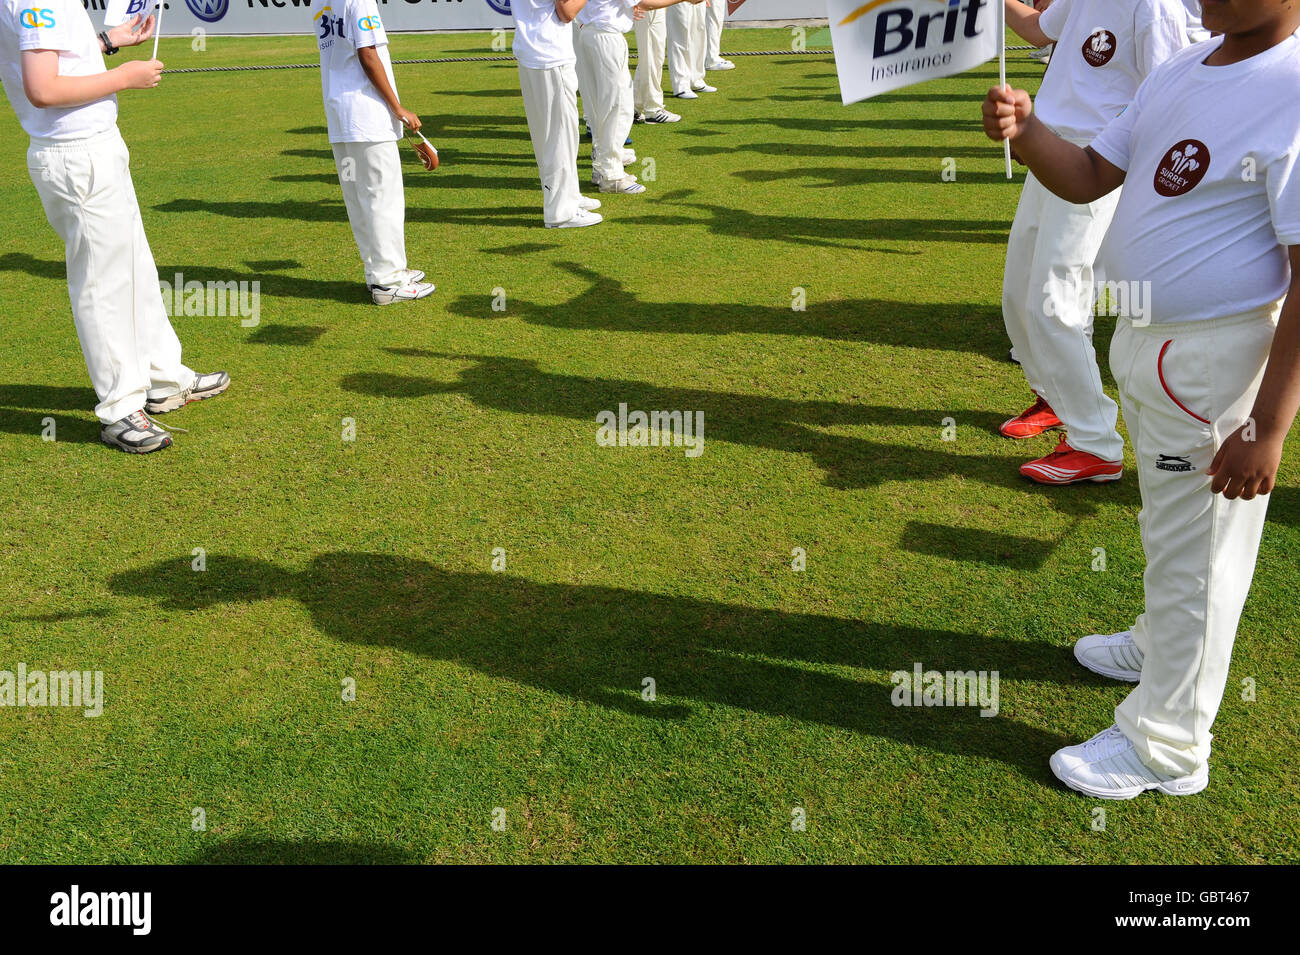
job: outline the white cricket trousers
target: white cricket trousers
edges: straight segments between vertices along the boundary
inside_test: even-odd
[[[1225,690],[1236,629],[1252,579],[1269,497],[1231,501],[1212,493],[1206,471],[1224,440],[1247,421],[1260,386],[1277,321],[1277,305],[1255,312],[1221,320],[1137,326],[1122,317],[1111,345],[1111,365],[1121,391],[1125,419],[1137,456],[1142,505],[1139,520],[1147,566],[1144,575],[1145,608],[1133,627],[1134,641],[1144,657],[1140,683],[1115,710],[1115,719],[1147,767],[1181,777],[1206,765],[1211,750],[1211,730]]]
[[[666,8],[667,60],[673,94],[683,93],[705,83],[705,60],[707,40],[705,23],[706,13],[703,4],[684,2]]]
[[[721,59],[721,39],[726,17],[727,0],[706,0],[707,11],[706,20],[706,67],[717,62]]]
[[[623,179],[626,173],[621,154],[633,124],[634,116],[632,79],[629,69],[629,49],[624,35],[615,31],[603,30],[591,25],[583,25],[579,32],[578,43],[580,50],[577,66],[586,115],[592,129],[592,168],[604,181],[613,182]]]
[[[65,244],[67,280],[74,322],[97,400],[95,412],[101,423],[110,424],[144,408],[146,400],[169,397],[193,386],[195,374],[182,363],[180,343],[166,314],[157,269],[146,237],[130,170],[128,149],[116,127],[91,137],[73,141],[32,138],[28,153],[28,168],[49,222]]]
[[[547,69],[531,69],[520,65],[519,74],[527,121],[540,176],[544,202],[544,220],[547,225],[558,226],[574,218],[579,210],[580,191],[577,164],[578,149],[577,76],[573,64]]]
[[[1072,204],[1050,193],[1031,172],[1027,175],[1009,237],[1003,286],[1003,311],[1006,328],[1030,388],[1049,403],[1067,429],[1069,446],[1108,461],[1122,460],[1123,442],[1116,429],[1118,407],[1104,392],[1091,335],[1098,277],[1093,265],[1118,201],[1119,189],[1091,204]]]
[[[363,263],[367,285],[387,287],[404,284],[407,259],[405,240],[405,197],[400,155],[397,141],[382,142],[344,142],[331,144],[350,224]]]
[[[666,17],[663,8],[646,12],[644,19],[635,22],[634,27],[637,40],[638,59],[634,79],[634,106],[637,113],[651,113],[664,108],[662,81],[666,58]]]

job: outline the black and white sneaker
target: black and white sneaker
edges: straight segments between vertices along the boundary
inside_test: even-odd
[[[101,439],[105,444],[128,453],[145,454],[166,448],[173,443],[170,433],[149,418],[145,412],[137,411],[111,424],[103,425],[101,429]]]
[[[663,124],[680,122],[682,117],[665,109],[661,108],[644,114],[642,121],[648,124]]]
[[[231,381],[230,376],[224,371],[197,375],[194,382],[189,389],[164,398],[147,399],[144,410],[149,415],[164,414],[178,409],[189,403],[202,400],[220,395],[229,388]]]

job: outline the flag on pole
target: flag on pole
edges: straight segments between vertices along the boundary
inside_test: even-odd
[[[845,105],[933,78],[955,75],[998,57],[1004,38],[996,28],[1002,0],[828,0],[832,40],[843,101]]]
[[[109,28],[118,26],[129,21],[138,15],[146,16],[150,9],[156,4],[158,0],[108,0],[105,10],[104,21],[104,26]]]

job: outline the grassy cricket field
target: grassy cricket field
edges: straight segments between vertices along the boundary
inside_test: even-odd
[[[844,108],[829,53],[738,58],[715,94],[678,105],[683,123],[633,129],[646,196],[607,196],[600,228],[546,231],[514,65],[490,62],[398,66],[399,89],[441,152],[442,169],[426,174],[404,146],[410,260],[439,286],[426,302],[382,309],[369,304],[329,150],[315,69],[178,74],[119,101],[143,215],[163,280],[260,282],[258,325],[230,316],[175,316],[190,366],[232,373],[230,393],[165,418],[186,430],[168,451],[138,459],[103,447],[67,301],[62,251],[25,173],[25,140],[11,111],[0,111],[0,311],[0,669],[103,671],[103,715],[56,707],[0,709],[0,862],[918,862],[1181,863],[1298,861],[1300,459],[1285,459],[1217,730],[1210,790],[1190,800],[1146,796],[1106,807],[1062,788],[1047,769],[1050,752],[1103,730],[1127,689],[1081,670],[1070,653],[1077,636],[1127,628],[1143,601],[1136,472],[1114,485],[1041,490],[1015,470],[1054,441],[1006,442],[995,427],[1029,402],[1019,369],[1008,362],[999,306],[1005,240],[1020,189],[979,127],[979,104],[997,65]],[[704,413],[703,452],[598,445],[597,414],[619,408]],[[892,672],[923,669],[998,672],[999,709],[894,707]],[[307,37],[162,43],[168,68],[316,62]],[[492,55],[490,34],[393,37],[396,59]],[[727,31],[726,51],[789,49],[789,31]],[[1019,53],[1009,62],[1010,82],[1036,90],[1043,68]],[[1101,317],[1095,332],[1104,357],[1114,320]]]

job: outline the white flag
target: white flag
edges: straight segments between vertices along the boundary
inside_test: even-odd
[[[998,56],[1000,47],[997,26],[998,0],[828,0],[832,38],[843,103],[847,104],[936,77],[952,75],[972,68]]]
[[[104,27],[115,27],[131,20],[138,15],[147,16],[154,6],[158,5],[158,0],[108,0],[105,11],[104,22]]]

